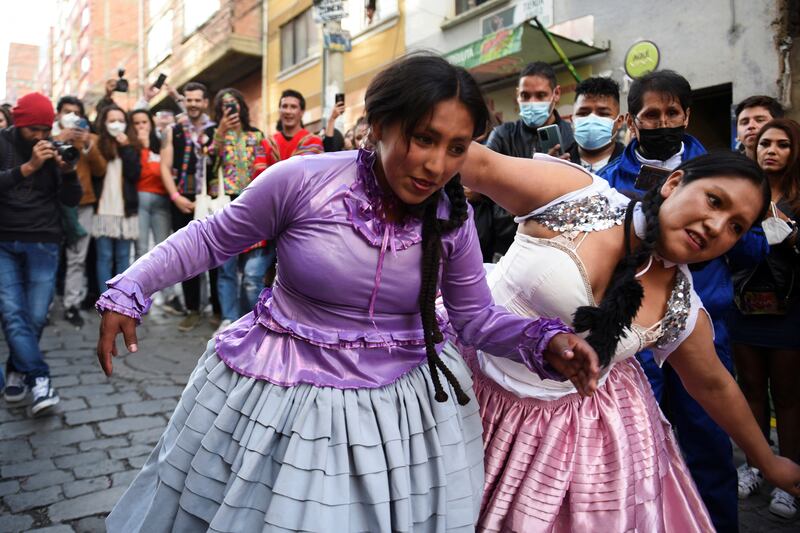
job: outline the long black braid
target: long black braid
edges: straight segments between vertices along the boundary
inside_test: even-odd
[[[637,270],[649,259],[655,248],[659,235],[659,210],[664,199],[660,192],[661,183],[647,192],[642,201],[642,208],[646,221],[646,233],[635,250],[631,249],[632,214],[637,201],[632,200],[627,207],[624,222],[625,244],[625,255],[616,266],[601,303],[597,306],[581,306],[575,311],[573,325],[577,332],[590,331],[586,339],[598,354],[601,364],[605,366],[609,364],[616,350],[617,345],[625,329],[630,327],[641,305],[644,294],[643,287],[636,277]]]
[[[442,233],[456,228],[462,225],[468,216],[467,202],[458,174],[448,182],[444,188],[451,205],[449,220],[439,220],[436,215],[441,192],[435,194],[425,202],[422,215],[422,237],[421,284],[419,298],[419,305],[423,328],[427,358],[435,392],[435,399],[439,402],[446,402],[448,398],[439,377],[439,369],[455,392],[458,403],[463,406],[468,403],[469,399],[454,375],[441,359],[436,350],[436,344],[444,340],[436,319],[435,302],[437,293],[442,251],[441,242]]]

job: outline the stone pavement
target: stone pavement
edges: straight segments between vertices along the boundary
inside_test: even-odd
[[[206,323],[187,335],[176,331],[177,318],[161,315],[154,310],[138,330],[139,353],[116,357],[113,376],[107,379],[100,369],[95,353],[99,319],[92,313],[84,313],[88,324],[78,332],[61,319],[63,311],[55,305],[52,315],[54,324],[46,328],[42,342],[61,401],[51,414],[32,419],[27,415],[27,402],[10,405],[0,398],[0,532],[30,531],[56,533],[105,531],[103,520],[144,462],[160,435],[194,366],[214,329]],[[742,533],[800,531],[800,518],[788,522],[768,513],[769,489],[764,489],[740,505]],[[4,364],[8,355],[5,342],[0,339],[0,364]]]

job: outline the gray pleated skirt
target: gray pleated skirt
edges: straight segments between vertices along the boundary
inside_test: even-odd
[[[106,520],[108,532],[237,532],[307,531],[354,532],[413,531],[418,532],[473,531],[483,491],[483,457],[481,421],[469,371],[457,351],[449,344],[441,356],[472,399],[465,407],[458,406],[450,389],[448,403],[437,403],[427,364],[382,388],[345,390],[307,385],[284,387],[234,373],[215,353],[212,340],[198,364],[165,431],[144,466]]]

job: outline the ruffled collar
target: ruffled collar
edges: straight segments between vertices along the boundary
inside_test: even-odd
[[[376,159],[376,152],[359,148],[356,162],[357,168],[357,176],[344,198],[349,220],[356,231],[364,237],[371,245],[379,248],[388,246],[393,252],[406,249],[422,241],[421,226],[419,221],[412,217],[405,217],[403,221],[387,222],[382,215],[385,206],[396,200],[393,195],[388,195],[381,189],[373,170],[373,166]]]

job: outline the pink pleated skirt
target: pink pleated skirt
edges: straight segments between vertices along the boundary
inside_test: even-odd
[[[477,529],[481,531],[546,532],[681,532],[714,532],[712,522],[683,460],[669,424],[663,417],[644,373],[635,358],[616,364],[606,381],[591,398],[583,399],[576,393],[554,401],[521,398],[502,388],[478,369],[474,357],[470,357],[474,372],[474,385],[483,421],[485,460],[485,488]]]

